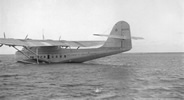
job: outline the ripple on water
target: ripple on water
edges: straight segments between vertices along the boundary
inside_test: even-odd
[[[19,100],[123,100],[143,100],[183,100],[184,94],[184,76],[183,72],[184,72],[183,62],[181,62],[181,58],[183,59],[180,54],[124,54],[122,55],[117,55],[104,58],[90,62],[81,64],[70,64],[30,65],[19,64],[12,62],[14,60],[9,60],[5,57],[0,63],[0,99]]]

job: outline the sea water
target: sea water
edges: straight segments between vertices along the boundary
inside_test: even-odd
[[[184,100],[184,53],[123,53],[82,63],[76,63],[68,64],[70,63],[58,64],[44,64],[40,65],[34,64],[23,64],[17,63],[12,55],[0,55],[0,100]]]

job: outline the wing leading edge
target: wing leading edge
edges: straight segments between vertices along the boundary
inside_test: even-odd
[[[70,47],[68,46],[73,47],[87,47],[100,45],[104,43],[104,41],[68,41],[60,40],[62,41],[46,40],[36,40],[24,39],[20,39],[4,38],[0,38],[0,43],[1,45],[14,46],[32,47],[37,47],[52,46],[59,46]]]
[[[0,38],[0,44],[11,46],[20,46],[31,47],[35,47],[50,46],[70,46],[67,44],[59,41],[47,40],[28,40],[24,39],[26,40],[21,39],[17,39],[5,38]]]

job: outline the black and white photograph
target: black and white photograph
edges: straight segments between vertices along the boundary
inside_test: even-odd
[[[0,100],[184,100],[184,0],[0,0]]]

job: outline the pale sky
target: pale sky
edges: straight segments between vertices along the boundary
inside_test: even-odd
[[[131,32],[131,36],[137,36],[145,38],[144,40],[133,40],[133,48],[130,52],[184,52],[184,0],[0,0],[0,37],[3,38],[3,32],[6,32],[6,37],[13,38],[24,39],[27,34],[29,34],[28,38],[37,39],[42,39],[42,34],[44,29],[44,34],[46,39],[51,39],[58,40],[60,35],[62,40],[105,40],[105,38],[100,38],[92,35],[95,33],[104,34],[109,34],[114,24],[119,21],[124,20],[130,24]],[[17,50],[4,46],[0,48],[0,54],[12,54]]]

